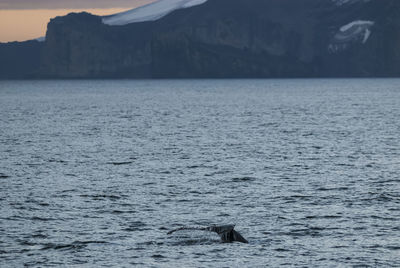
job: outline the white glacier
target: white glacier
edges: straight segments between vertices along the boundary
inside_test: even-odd
[[[124,12],[109,16],[103,18],[103,23],[109,25],[124,25],[137,22],[152,21],[159,19],[172,12],[175,10],[186,8],[202,4],[208,0],[158,0],[158,1]]]

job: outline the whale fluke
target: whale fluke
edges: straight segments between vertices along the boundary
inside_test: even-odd
[[[177,231],[186,230],[192,230],[209,231],[217,233],[220,237],[223,242],[235,242],[235,241],[243,243],[248,243],[248,242],[241,234],[234,230],[235,225],[227,225],[219,226],[213,225],[215,226],[205,227],[182,227],[172,230],[167,233],[169,235]]]

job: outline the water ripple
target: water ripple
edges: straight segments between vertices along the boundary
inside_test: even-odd
[[[267,264],[272,267],[399,267],[400,169],[400,79],[351,80],[281,80],[83,81],[0,81],[0,267],[94,266],[99,267],[263,267]],[[167,231],[177,226],[208,226],[214,224],[232,224],[250,243],[223,244],[215,233],[189,232],[168,236]]]

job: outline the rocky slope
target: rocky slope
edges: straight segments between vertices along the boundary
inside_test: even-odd
[[[45,42],[37,47],[40,57],[40,67],[34,64],[29,75],[44,78],[164,78],[239,77],[351,77],[400,76],[400,0],[301,0],[209,0],[202,4],[177,10],[157,20],[140,22],[123,25],[106,25],[103,18],[84,13],[70,15],[53,19],[49,24]],[[4,53],[0,45],[0,59]],[[28,77],[25,72],[18,77]],[[0,66],[8,64],[1,62]]]

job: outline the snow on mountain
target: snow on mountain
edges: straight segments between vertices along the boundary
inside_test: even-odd
[[[358,20],[347,24],[341,27],[339,32],[334,36],[336,40],[341,42],[345,42],[357,39],[361,39],[364,44],[368,39],[371,33],[370,28],[370,27],[374,25],[374,21],[366,21]]]
[[[360,42],[365,45],[371,34],[370,28],[376,23],[371,21],[356,20],[345,25],[341,27],[334,37],[334,43],[330,44],[328,48],[330,52],[335,52],[346,49],[350,43],[355,42]]]
[[[159,19],[172,12],[179,9],[187,8],[205,3],[208,0],[158,0],[156,2],[117,14],[109,16],[103,18],[103,23],[109,25],[124,25],[137,22],[152,21]]]
[[[340,32],[348,32],[349,30],[353,30],[352,33],[357,32],[364,29],[365,28],[367,28],[375,24],[374,23],[373,21],[368,21],[356,20],[358,21],[354,21],[345,25],[340,28]]]
[[[208,0],[158,0],[158,1],[130,10],[120,13],[104,17],[103,19],[103,23],[109,25],[124,25],[137,22],[152,21],[159,19],[176,10],[180,9],[187,8],[205,3]],[[353,4],[359,2],[368,2],[372,0],[332,0],[336,5],[340,6],[348,4]]]
[[[335,5],[341,6],[347,4],[352,4],[358,2],[368,2],[371,0],[331,0],[337,4]]]

